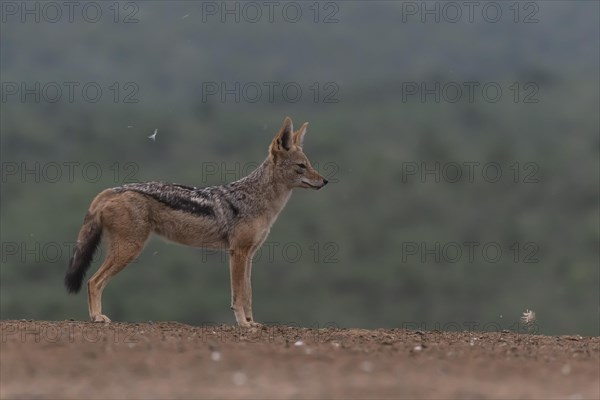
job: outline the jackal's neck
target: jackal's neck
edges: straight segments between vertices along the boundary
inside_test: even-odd
[[[274,163],[270,158],[266,158],[258,167],[245,177],[235,182],[236,186],[255,192],[271,200],[274,200],[281,197],[289,196],[292,190],[283,183],[276,180],[274,173]]]
[[[237,181],[231,183],[230,186],[237,192],[244,193],[247,204],[250,208],[257,212],[266,212],[271,213],[275,216],[282,210],[290,196],[292,190],[286,185],[276,179],[274,172],[274,163],[269,157],[266,160],[247,176]]]

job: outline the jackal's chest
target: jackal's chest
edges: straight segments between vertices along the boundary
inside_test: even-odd
[[[257,219],[246,220],[239,223],[233,228],[229,237],[229,243],[231,248],[239,247],[248,248],[257,248],[265,241],[269,234],[272,223],[264,218],[255,218]]]

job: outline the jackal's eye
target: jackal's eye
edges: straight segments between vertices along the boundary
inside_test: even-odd
[[[301,168],[305,169],[308,167],[303,163],[298,163],[297,166],[299,166]]]

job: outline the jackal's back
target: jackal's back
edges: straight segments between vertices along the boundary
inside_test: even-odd
[[[146,182],[123,185],[112,189],[117,196],[119,208],[130,208],[143,206],[147,220],[152,231],[178,243],[199,247],[218,248],[227,248],[230,236],[240,213],[239,207],[234,199],[228,196],[228,192],[225,188],[218,186],[200,188],[177,184],[161,182]]]

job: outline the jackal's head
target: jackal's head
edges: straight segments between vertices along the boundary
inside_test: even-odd
[[[269,156],[272,161],[274,177],[277,181],[285,184],[290,188],[304,188],[319,189],[326,185],[328,181],[314,169],[302,149],[304,137],[308,124],[306,121],[299,130],[294,132],[292,121],[289,117],[286,117],[279,132],[274,138],[269,148]]]

